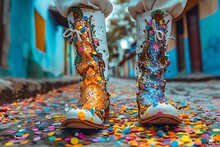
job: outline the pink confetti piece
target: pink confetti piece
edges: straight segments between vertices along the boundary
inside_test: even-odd
[[[66,140],[67,142],[71,140],[71,138],[65,138],[65,142]]]
[[[13,134],[17,132],[17,130],[9,130],[6,132]]]
[[[161,115],[164,113],[160,111],[156,114]]]
[[[39,130],[37,129],[39,128],[32,128],[32,129],[34,132]]]
[[[37,137],[36,137],[32,140],[34,141],[38,141],[42,138],[39,136]]]
[[[85,135],[81,133],[79,133],[78,136],[78,138],[82,139],[86,138],[86,135]]]
[[[33,132],[37,135],[38,135],[42,133],[43,132],[36,131],[38,132]]]

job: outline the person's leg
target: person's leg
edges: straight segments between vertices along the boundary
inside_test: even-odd
[[[137,90],[137,100],[139,112],[140,123],[161,124],[177,124],[181,122],[178,118],[178,113],[177,109],[173,106],[167,103],[164,93],[165,89],[166,82],[164,78],[164,73],[169,65],[169,61],[168,57],[167,48],[168,39],[174,39],[171,37],[169,37],[171,30],[172,21],[173,17],[177,17],[183,10],[186,4],[186,0],[139,0],[135,1],[131,1],[130,5],[128,9],[133,19],[135,19],[137,24],[137,47],[136,51],[137,57]]]
[[[107,90],[108,74],[108,50],[107,46],[106,37],[105,16],[107,16],[111,13],[112,9],[112,4],[107,0],[101,0],[103,1],[95,0],[56,0],[55,2],[59,10],[62,15],[67,17],[69,24],[70,28],[64,32],[64,37],[70,37],[70,41],[73,43],[77,54],[75,59],[77,72],[81,75],[80,86],[81,93],[79,102],[75,107],[67,111],[66,115],[65,120],[62,124],[63,127],[78,128],[91,128],[89,129],[103,128],[103,124],[104,120],[108,119],[110,102],[109,98],[109,94]]]

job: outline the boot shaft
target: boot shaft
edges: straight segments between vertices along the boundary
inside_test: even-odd
[[[70,25],[70,29],[67,29],[64,34],[65,38],[69,36],[74,45],[76,52],[76,60],[75,60],[77,72],[81,75],[80,87],[81,89],[81,97],[78,103],[81,106],[85,109],[95,108],[98,110],[102,110],[106,107],[105,104],[109,97],[106,86],[108,81],[107,72],[108,74],[108,51],[106,42],[105,19],[104,14],[100,11],[95,11],[95,10],[73,7],[70,14],[69,13],[68,20]]]
[[[109,53],[107,45],[106,27],[105,20],[105,16],[101,11],[93,10],[95,9],[73,7],[67,18],[68,20],[70,29],[76,31],[75,36],[69,41],[74,43],[76,48],[80,45],[76,43],[76,42],[80,40],[87,40],[87,43],[93,44],[96,50],[98,54],[99,52],[102,57],[101,57],[103,60],[105,64],[104,77],[108,79],[108,63]],[[81,47],[81,48],[78,50],[82,52],[86,49]],[[80,34],[86,32],[87,32],[88,36],[87,37],[85,33],[82,37]],[[81,57],[76,57],[76,62],[79,62],[80,58]],[[86,24],[87,22],[87,26],[85,26]],[[67,35],[69,35],[68,32]],[[96,57],[95,60],[97,60]]]
[[[145,12],[145,13],[138,15],[136,19],[137,23],[137,51],[136,49],[137,67],[138,65],[137,72],[138,76],[137,85],[138,89],[137,93],[137,97],[144,105],[149,104],[161,102],[166,102],[164,93],[166,82],[164,79],[164,73],[166,69],[169,64],[167,49],[167,45],[172,25],[172,16],[162,10],[158,9],[159,10]]]

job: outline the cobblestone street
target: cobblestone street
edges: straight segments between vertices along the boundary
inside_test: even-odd
[[[170,146],[174,147],[181,146],[207,146],[210,144],[217,147],[220,140],[220,81],[215,81],[191,83],[183,83],[171,82],[167,84],[166,95],[170,103],[174,104],[180,112],[179,118],[183,121],[179,126],[142,126],[138,123],[137,112],[137,107],[135,97],[136,85],[135,80],[129,80],[110,78],[109,90],[111,94],[111,120],[105,124],[105,129],[101,130],[88,130],[62,129],[60,125],[65,116],[65,107],[70,106],[78,101],[79,95],[79,86],[76,84],[72,85],[52,91],[44,95],[39,95],[35,97],[8,104],[3,104],[0,108],[0,146],[18,146],[22,145],[31,146],[73,146],[78,147],[86,145],[99,147],[110,146]]]

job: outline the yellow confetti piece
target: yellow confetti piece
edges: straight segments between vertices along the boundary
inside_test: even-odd
[[[202,125],[197,125],[193,128],[198,129],[205,127]]]
[[[73,145],[73,147],[83,147],[83,145],[81,144],[76,144],[78,145]]]
[[[24,137],[28,137],[30,135],[28,134],[23,134]]]
[[[213,132],[220,132],[220,129],[212,129]]]
[[[99,75],[97,78],[98,81],[101,81],[102,79]]]
[[[138,131],[142,132],[146,130],[145,129],[144,127],[140,127],[139,129],[138,127]]]
[[[153,136],[153,134],[146,134],[149,136]]]
[[[74,137],[72,138],[71,139],[71,143],[74,145],[78,144],[78,138]]]
[[[96,52],[92,52],[93,55],[97,55],[97,53]]]
[[[21,144],[24,145],[29,143],[29,141],[27,140],[23,141],[19,144]]]
[[[105,124],[105,127],[109,127],[110,126],[110,124]],[[90,118],[91,119],[91,118]],[[91,121],[91,120],[90,120]]]
[[[61,141],[63,139],[61,138],[56,138],[55,141]]]
[[[195,133],[199,135],[199,134],[203,134],[203,131],[202,133],[199,129],[199,131],[195,131]]]
[[[91,116],[89,121],[91,122],[94,122],[94,118],[92,117]]]
[[[5,146],[13,146],[15,144],[12,142],[9,142],[5,143]]]
[[[181,142],[182,141],[185,143],[192,141],[191,140],[189,136],[184,136],[181,138]]]
[[[86,120],[86,116],[85,116],[84,112],[79,112],[78,115],[79,119],[83,121]]]
[[[104,136],[108,136],[110,134],[108,132],[104,132],[102,133]]]
[[[46,135],[51,136],[52,136],[56,133],[54,132],[50,132]]]

